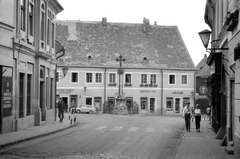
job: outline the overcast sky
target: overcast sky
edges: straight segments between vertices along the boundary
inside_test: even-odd
[[[201,31],[209,28],[204,21],[204,15],[206,0],[58,0],[61,5],[63,6],[64,10],[57,15],[57,19],[66,20],[94,21],[101,21],[102,17],[106,17],[108,22],[138,23],[142,23],[144,17],[150,20],[150,24],[153,25],[156,20],[158,25],[176,25],[179,29],[186,46],[195,65],[196,66],[201,60],[205,54],[209,55],[203,45],[198,34]]]

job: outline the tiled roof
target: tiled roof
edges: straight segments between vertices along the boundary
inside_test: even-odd
[[[208,59],[206,55],[204,57],[199,63],[196,67],[198,70],[196,74],[196,77],[208,77],[210,73],[209,71],[209,67],[206,62],[207,62],[207,58]]]
[[[121,55],[127,60],[123,63],[123,67],[138,67],[161,68],[195,68],[192,60],[188,52],[178,29],[177,26],[170,26],[148,25],[143,31],[143,24],[123,23],[110,23],[94,22],[72,21],[62,21],[56,20],[56,40],[60,42],[66,49],[65,62],[66,65],[100,66],[112,67],[110,66],[119,66],[119,62],[115,60]]]

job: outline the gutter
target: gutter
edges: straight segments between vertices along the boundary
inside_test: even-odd
[[[163,71],[161,68],[160,72],[161,70],[161,115],[163,115]]]
[[[56,61],[56,65],[55,68],[56,66],[55,71],[55,99],[54,97],[55,101],[55,118],[54,118],[56,122],[57,118],[57,102],[56,98],[57,92],[57,75],[56,77],[57,73],[57,63]],[[56,52],[55,55],[55,57],[58,53],[63,52],[63,54],[57,57],[56,56],[56,60],[57,60],[61,57],[65,55],[65,50],[66,50],[63,46],[62,49]]]

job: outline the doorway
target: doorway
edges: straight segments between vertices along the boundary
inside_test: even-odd
[[[175,98],[175,113],[180,113],[180,98]]]
[[[150,113],[155,113],[155,98],[150,98]]]
[[[41,116],[41,121],[46,121],[45,107],[44,102],[44,83],[42,80],[40,83],[40,102]]]
[[[146,112],[147,110],[147,97],[141,97],[140,100],[140,107],[142,112]]]
[[[128,114],[132,114],[133,98],[131,97],[126,97],[126,104],[128,112]]]
[[[64,101],[66,108],[66,112],[68,109],[68,97],[62,97],[62,100]]]
[[[96,109],[97,107],[98,111],[101,111],[101,104],[102,102],[101,97],[94,97],[94,105]]]

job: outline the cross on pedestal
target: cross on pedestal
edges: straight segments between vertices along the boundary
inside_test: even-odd
[[[123,80],[122,75],[124,72],[124,70],[122,68],[122,62],[126,61],[125,60],[122,56],[121,54],[119,57],[119,58],[116,59],[117,62],[119,62],[120,66],[119,70],[118,68],[119,80],[119,92],[118,90],[119,94],[118,92],[118,98],[123,98]]]

